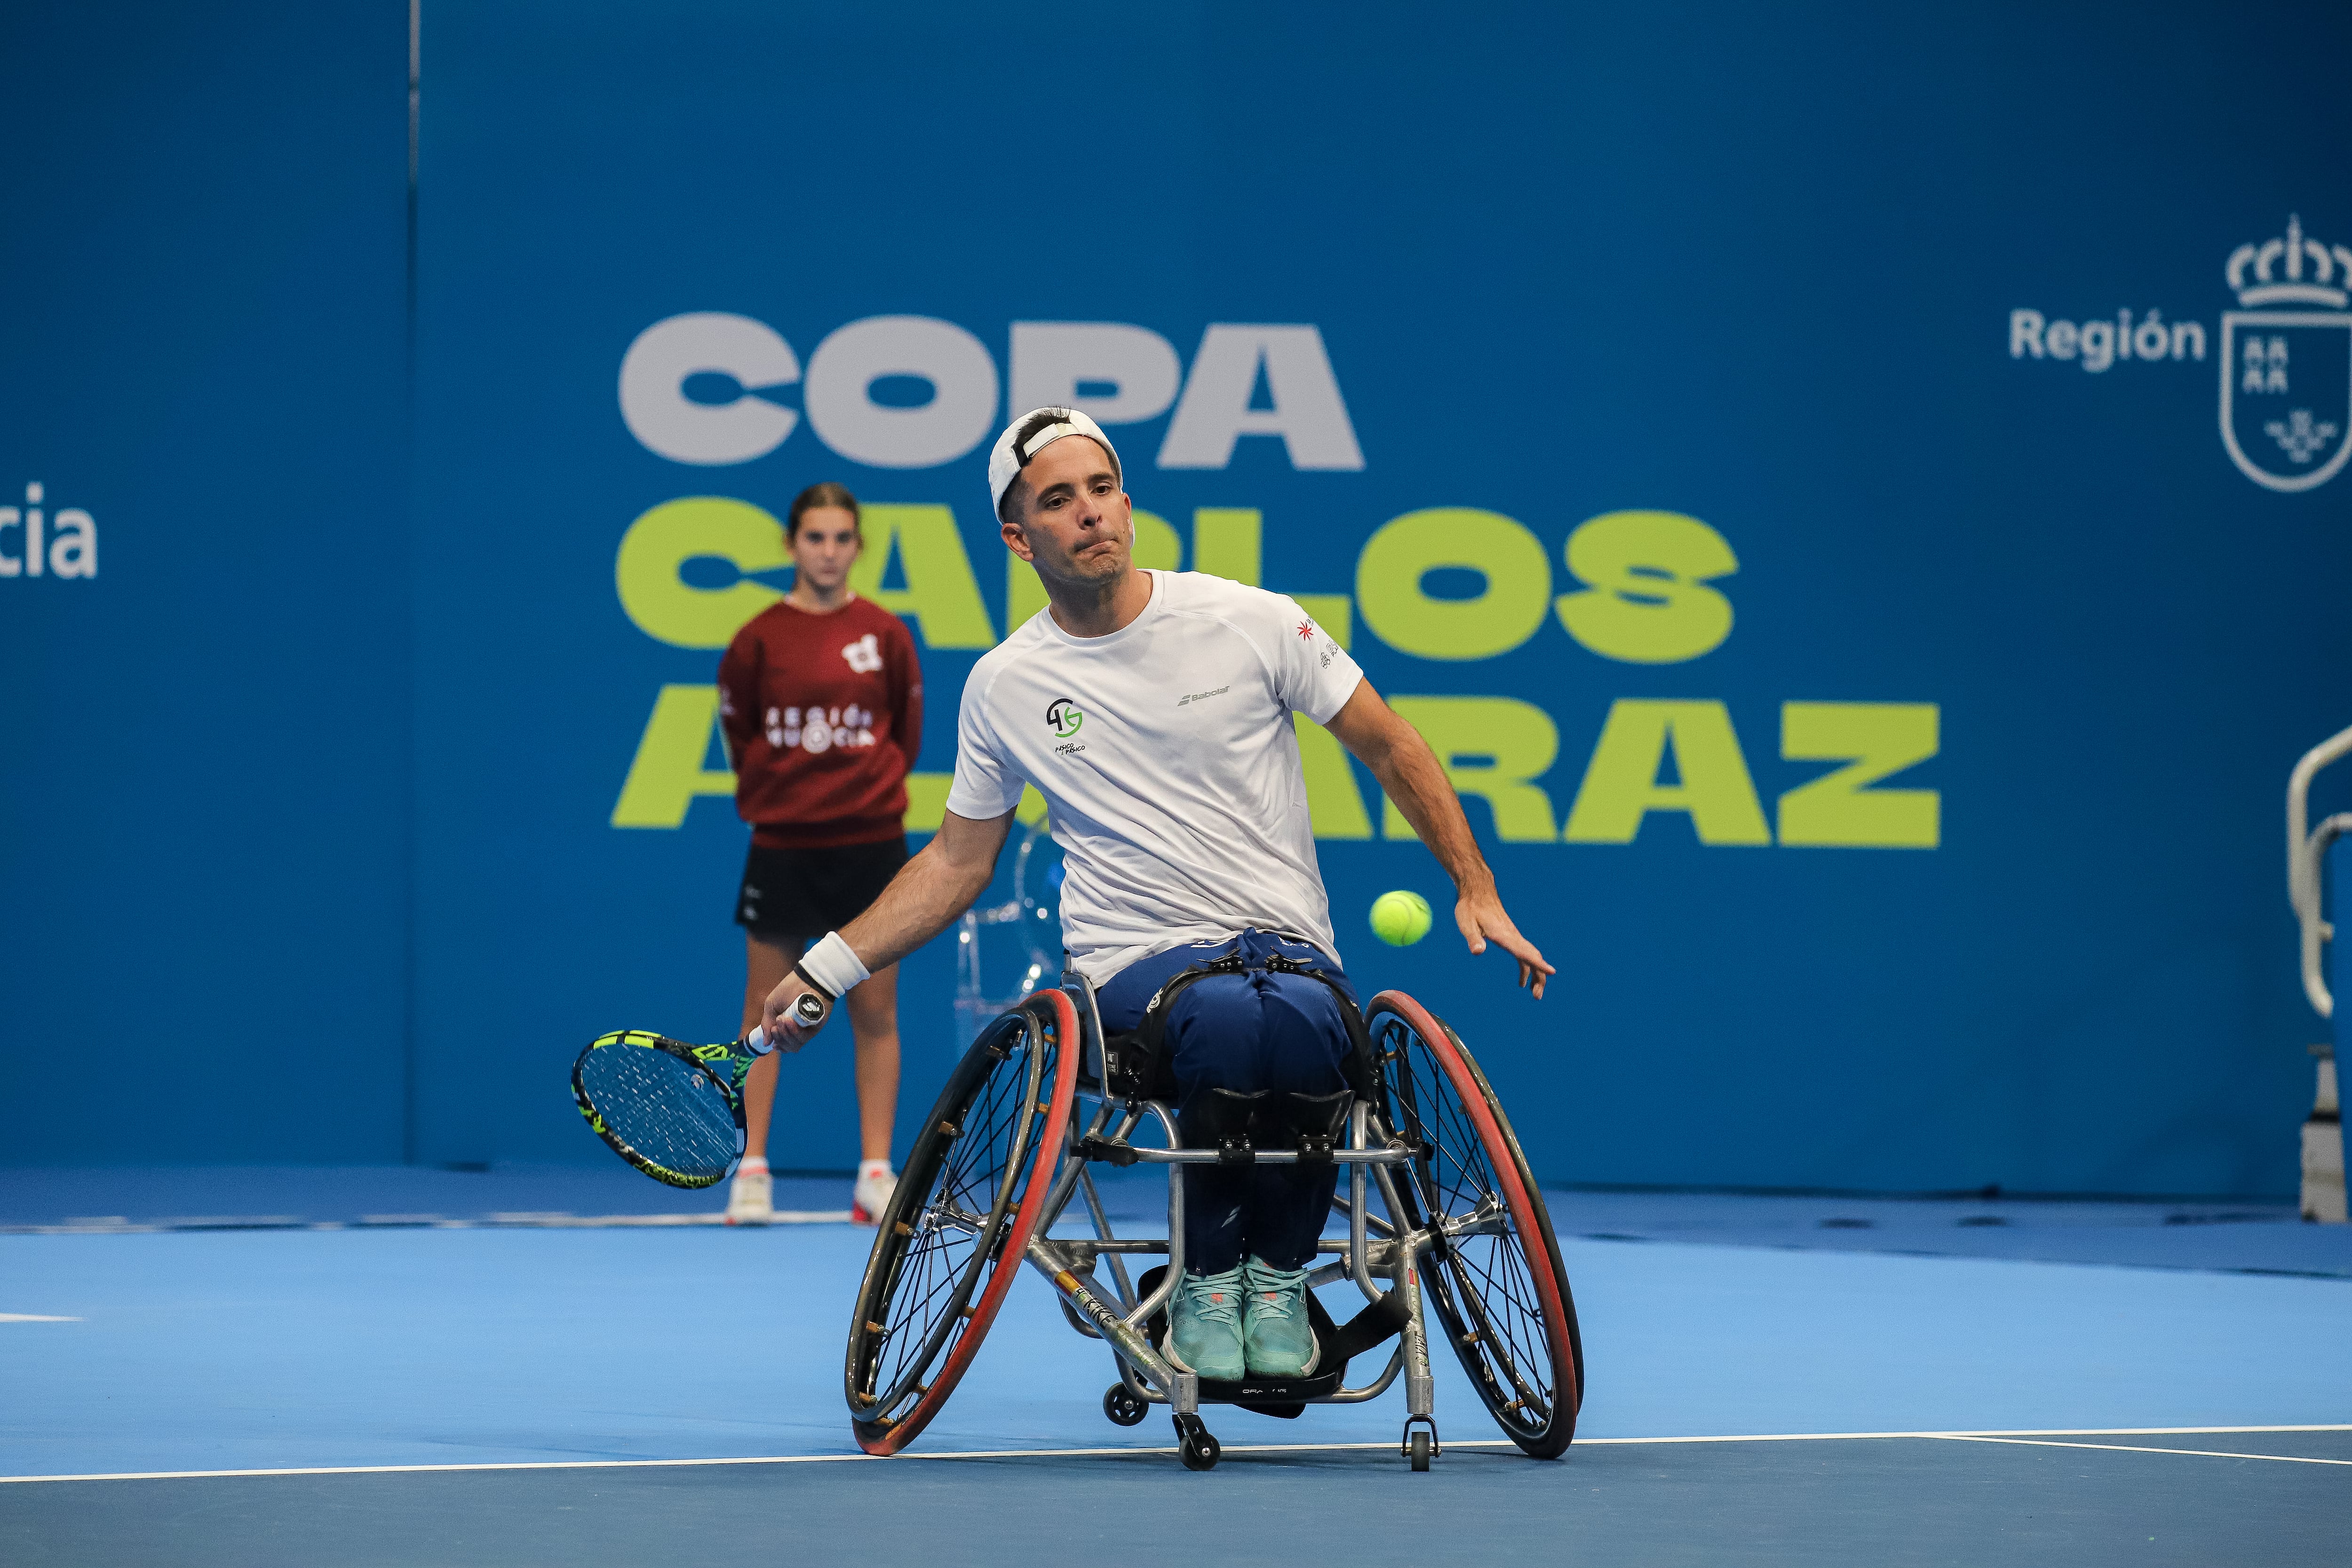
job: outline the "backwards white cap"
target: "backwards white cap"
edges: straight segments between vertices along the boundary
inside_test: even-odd
[[[1006,427],[992,448],[988,470],[992,512],[1000,509],[1003,495],[1026,465],[1051,443],[1068,436],[1085,436],[1100,444],[1118,465],[1117,451],[1096,421],[1079,410],[1049,405],[1029,412]]]

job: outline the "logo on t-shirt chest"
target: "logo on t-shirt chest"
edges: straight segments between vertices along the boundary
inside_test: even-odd
[[[1066,697],[1057,697],[1051,701],[1045,710],[1045,724],[1059,743],[1053,748],[1056,754],[1068,755],[1086,749],[1085,744],[1075,739],[1085,722],[1086,715],[1076,702]]]

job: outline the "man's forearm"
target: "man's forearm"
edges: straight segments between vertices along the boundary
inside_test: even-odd
[[[1326,725],[1349,751],[1373,771],[1380,784],[1454,882],[1459,895],[1455,916],[1472,953],[1486,952],[1489,942],[1499,943],[1517,963],[1520,981],[1539,999],[1554,969],[1533,944],[1521,935],[1502,908],[1492,874],[1479,851],[1451,782],[1426,740],[1380,699],[1365,680]]]
[[[1493,876],[1477,847],[1456,794],[1426,741],[1401,719],[1393,716],[1383,743],[1364,759],[1381,786],[1461,890],[1492,887]]]
[[[1427,740],[1378,697],[1368,681],[1330,725],[1340,741],[1368,768],[1417,833],[1462,893],[1494,887],[1494,876],[1470,831],[1470,821]]]
[[[872,906],[844,928],[840,934],[870,972],[877,972],[898,961],[937,935],[963,913],[987,885],[992,867],[961,867],[942,853],[936,839],[909,861]]]
[[[1349,752],[1372,770],[1382,787],[1463,893],[1492,892],[1493,877],[1477,848],[1454,788],[1424,737],[1380,699],[1368,681],[1360,681],[1353,695],[1325,724]]]

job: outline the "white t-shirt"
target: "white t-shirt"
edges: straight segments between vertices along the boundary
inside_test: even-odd
[[[964,687],[950,810],[969,819],[994,819],[1016,806],[1025,780],[1047,800],[1053,836],[1066,856],[1062,903],[1065,943],[1077,969],[1098,984],[1134,962],[1190,942],[1226,938],[1249,926],[1293,934],[1338,957],[1315,850],[1293,712],[1326,722],[1351,698],[1362,678],[1357,663],[1290,598],[1212,575],[1152,572],[1150,603],[1130,625],[1107,637],[1073,637],[1042,610],[980,660]]]

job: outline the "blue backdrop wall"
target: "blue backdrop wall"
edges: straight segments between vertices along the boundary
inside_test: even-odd
[[[13,77],[0,117],[0,210],[6,213],[0,361],[0,1162],[400,1159],[404,1146],[409,806],[405,207],[405,16],[397,10],[241,3],[197,9],[117,4],[0,8],[0,52]]]
[[[986,516],[984,444],[1012,409],[1072,397],[1109,422],[1157,558],[1297,594],[1447,756],[1517,918],[1563,968],[1540,1005],[1449,936],[1389,951],[1362,924],[1377,891],[1444,884],[1360,768],[1310,750],[1319,847],[1350,970],[1430,998],[1487,1059],[1545,1175],[1590,1182],[2241,1193],[2288,1191],[2309,1036],[2278,866],[2278,795],[2295,754],[2344,722],[2352,190],[2338,158],[2352,116],[2333,80],[2352,22],[2319,6],[2168,7],[2118,31],[2092,10],[1528,6],[1431,19],[1421,8],[1124,7],[1045,38],[951,6],[554,5],[425,6],[413,314],[404,317],[401,16],[297,23],[247,6],[241,71],[300,79],[299,94],[231,94],[182,129],[152,100],[31,138],[3,178],[99,267],[20,246],[2,266],[41,310],[7,324],[0,488],[40,479],[105,532],[99,576],[0,579],[5,724],[5,1159],[171,1156],[600,1159],[561,1088],[579,1042],[623,1021],[715,1037],[735,1026],[741,948],[726,913],[743,846],[709,727],[718,647],[782,582],[773,521],[803,484],[840,478],[869,503],[869,589],[915,626],[933,698],[913,827],[935,821],[962,675],[1033,605]],[[844,1041],[790,1063],[781,1119],[792,1163],[841,1168],[855,1156]],[[75,1100],[73,1050],[131,1020],[174,1029],[145,1121]],[[908,1100],[927,1096],[953,1048],[945,952],[908,963]],[[40,36],[62,84],[184,71],[185,51],[131,62],[102,31]],[[187,1150],[174,1094],[235,1103]]]

